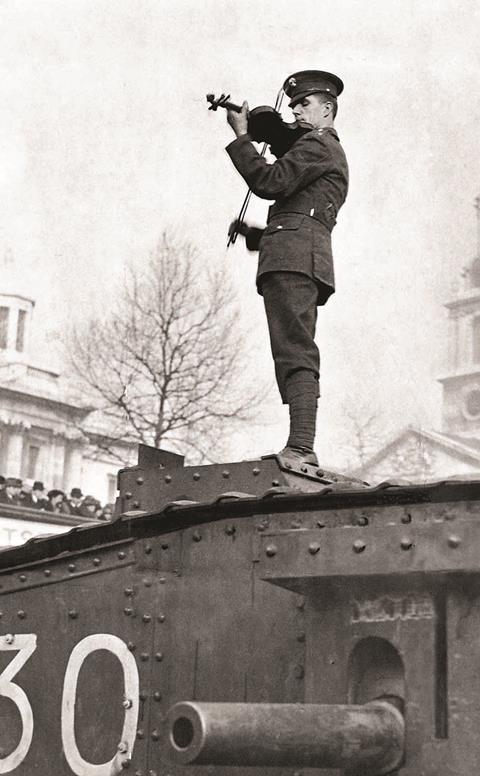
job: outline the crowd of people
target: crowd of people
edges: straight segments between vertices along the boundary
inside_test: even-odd
[[[0,504],[9,504],[13,506],[21,506],[31,509],[36,509],[59,514],[80,516],[102,520],[110,520],[113,516],[114,505],[110,503],[102,506],[99,500],[90,495],[84,495],[79,487],[72,488],[68,497],[62,490],[56,489],[46,490],[43,483],[39,481],[30,481],[12,477],[5,477],[0,474]]]

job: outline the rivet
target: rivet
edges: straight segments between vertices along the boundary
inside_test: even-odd
[[[138,509],[140,507],[140,503],[137,499],[136,501],[132,502],[132,506],[136,509]]]
[[[308,468],[306,466],[302,466],[301,468],[301,472],[304,473],[308,473]]]
[[[290,469],[292,469],[292,465],[289,461],[285,462],[285,468]]]
[[[260,474],[260,469],[256,467],[252,470],[253,475],[256,476]]]
[[[144,662],[148,661],[149,657],[149,654],[147,653],[141,653],[140,656],[140,660]]]
[[[318,528],[322,529],[326,527],[326,523],[320,520],[319,519],[316,523]]]
[[[193,479],[196,481],[198,481],[200,478],[200,474],[197,472],[196,471],[193,475]]]
[[[49,569],[45,569],[43,573],[47,577],[51,576],[51,570]]]
[[[137,738],[141,740],[142,739],[144,738],[144,731],[140,729],[138,730],[137,731]]]
[[[13,634],[6,634],[5,637],[5,641],[7,644],[11,644],[14,643],[15,637]]]
[[[300,771],[295,771],[293,774],[293,776],[302,776],[302,772]]]
[[[257,531],[261,532],[265,531],[266,527],[266,525],[262,523],[257,525]]]
[[[362,516],[358,516],[354,522],[355,525],[360,526],[367,526],[369,523],[368,517],[360,515]]]
[[[148,623],[150,623],[152,618],[151,619],[151,615],[145,614],[142,617],[143,622]]]
[[[126,553],[124,551],[120,551],[119,553],[118,551],[118,557],[121,561],[122,560],[126,558]]]
[[[167,550],[169,548],[169,544],[165,542],[166,543],[162,543],[161,546],[162,550]]]
[[[452,548],[456,548],[460,545],[461,541],[460,537],[459,537],[455,535],[452,535],[448,537],[448,546]]]
[[[192,538],[194,542],[200,542],[202,538],[201,534],[197,531],[194,531],[192,535]]]
[[[317,554],[320,550],[320,544],[316,542],[313,542],[309,544],[308,550],[311,555],[313,555]]]
[[[301,679],[303,678],[305,673],[304,666],[300,664],[295,666],[294,671],[294,675],[296,679]]]
[[[163,614],[159,614],[157,620],[161,623],[165,622],[166,616]]]
[[[301,643],[305,642],[306,638],[306,636],[305,632],[300,632],[297,636],[297,640],[300,644]]]
[[[162,698],[162,696],[161,692],[157,691],[155,691],[153,695],[153,697],[156,702],[160,702]]]
[[[401,522],[404,524],[409,524],[412,522],[412,518],[411,514],[407,513],[406,513],[401,516]]]
[[[290,525],[291,528],[294,529],[298,529],[302,527],[302,524],[300,520],[293,520]]]
[[[68,568],[69,572],[71,572],[75,571],[75,567],[76,568],[74,563],[70,563],[69,565],[68,563]]]
[[[78,611],[74,610],[69,610],[68,615],[71,619],[77,619],[78,617]]]
[[[3,616],[3,612],[0,612],[0,620]]]
[[[170,483],[172,480],[172,476],[170,475],[166,475],[164,479],[166,483]]]
[[[281,484],[280,483],[278,480],[273,480],[272,482],[272,486],[277,487]]]
[[[124,593],[127,597],[129,597],[133,596],[134,592],[132,588],[125,588]]]
[[[166,582],[166,578],[164,577],[160,577],[159,579],[159,583],[161,584],[165,584]]]
[[[134,775],[135,776],[143,776],[143,775],[142,771],[136,771]]]
[[[146,588],[147,586],[147,588],[152,586],[152,581],[149,579],[147,578],[143,580],[143,583]]]
[[[362,540],[358,539],[359,540],[355,540],[353,544],[353,548],[354,552],[358,554],[363,552],[365,550],[366,546],[364,542]]]
[[[161,662],[163,659],[163,653],[159,652],[158,651],[155,655],[155,658],[157,662]]]
[[[128,709],[132,707],[132,700],[127,698],[125,698],[122,704],[122,705],[124,709]]]
[[[130,642],[127,643],[127,647],[129,651],[135,651],[136,647],[135,643],[134,643],[130,641]]]
[[[97,557],[96,556],[93,560],[93,564],[96,566],[99,566],[101,563],[101,559]]]
[[[224,530],[226,535],[231,536],[235,534],[236,530],[235,526],[226,526]]]
[[[148,697],[148,692],[144,690],[142,690],[139,694],[139,696],[140,700],[145,701]]]
[[[272,544],[267,546],[265,552],[268,557],[272,557],[276,555],[277,551],[277,547],[276,546]]]
[[[411,549],[413,545],[413,543],[411,539],[407,538],[402,538],[400,543],[401,549],[406,551]]]
[[[158,741],[159,739],[159,734],[157,730],[153,730],[151,733],[151,739],[154,741]]]
[[[143,477],[139,476],[140,477],[137,477],[136,481],[138,485],[142,485],[144,482],[144,481]]]
[[[151,554],[152,552],[152,546],[150,545],[145,545],[145,549],[144,550],[145,554]]]
[[[230,476],[230,472],[228,470],[224,470],[222,473],[222,477],[226,479],[228,479]]]
[[[304,610],[305,606],[305,599],[303,596],[297,603],[296,605],[297,609],[302,610]]]
[[[21,619],[25,619],[26,615],[26,612],[23,610],[19,610],[17,613],[18,617]]]
[[[157,772],[153,770],[149,770],[148,776],[157,776]]]
[[[316,475],[321,478],[322,477],[324,476],[324,471],[320,469],[319,468],[316,472]]]
[[[26,575],[22,574],[21,574],[19,578],[19,579],[21,582],[25,582],[27,578]]]
[[[127,491],[125,494],[125,499],[129,500],[130,499],[131,499],[133,495],[132,492]]]
[[[125,607],[124,610],[125,615],[130,616],[133,614],[133,609],[130,607]]]

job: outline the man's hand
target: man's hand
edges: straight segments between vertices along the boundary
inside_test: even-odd
[[[246,237],[250,231],[250,226],[243,221],[241,223],[238,219],[231,222],[228,231],[229,238],[235,230],[239,234],[240,234]]]
[[[242,105],[241,113],[231,110],[227,110],[227,121],[231,126],[237,137],[248,134],[248,104],[245,100]]]

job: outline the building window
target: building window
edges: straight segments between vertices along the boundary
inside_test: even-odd
[[[465,398],[465,413],[469,419],[478,419],[480,416],[480,389],[474,389],[467,394]]]
[[[473,362],[477,364],[480,363],[480,316],[478,316],[473,319],[472,326],[472,332],[473,354]]]
[[[478,257],[472,264],[470,268],[470,284],[472,288],[480,288],[480,260]]]
[[[25,310],[19,310],[18,315],[17,325],[16,348],[17,352],[23,352],[24,348],[25,340],[25,330],[26,318],[27,314]]]
[[[6,349],[8,344],[8,328],[9,312],[9,308],[1,306],[0,309],[0,349]]]
[[[40,453],[40,447],[37,445],[29,445],[27,452],[27,460],[26,464],[27,478],[36,479],[39,459]]]

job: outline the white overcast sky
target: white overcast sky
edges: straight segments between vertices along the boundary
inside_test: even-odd
[[[318,339],[322,355],[322,392],[317,449],[324,464],[341,465],[349,428],[343,414],[345,403],[355,409],[376,408],[388,417],[384,428],[398,429],[410,422],[439,429],[441,397],[436,378],[445,371],[447,326],[443,303],[451,296],[454,279],[476,252],[476,224],[473,200],[480,190],[479,126],[480,4],[472,0],[270,0],[266,2],[205,0],[0,0],[0,186],[0,256],[3,280],[36,298],[36,351],[47,365],[55,362],[55,333],[73,316],[84,316],[107,300],[127,261],[144,262],[162,228],[178,230],[199,247],[202,262],[224,268],[240,296],[252,357],[252,376],[272,374],[262,304],[254,289],[255,260],[239,245],[225,252],[225,231],[241,203],[246,188],[222,149],[233,137],[222,113],[207,113],[205,93],[229,90],[234,100],[248,99],[251,106],[272,103],[285,77],[298,69],[324,69],[337,73],[345,82],[336,126],[350,162],[351,188],[333,237],[338,292],[319,314]],[[266,424],[231,438],[231,460],[279,449],[285,443],[286,415],[274,391]],[[267,203],[254,203],[252,214],[259,224],[264,219]]]

